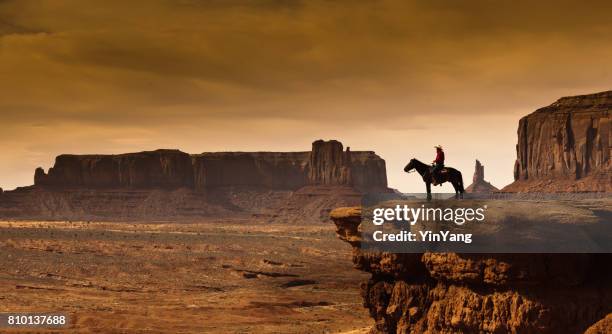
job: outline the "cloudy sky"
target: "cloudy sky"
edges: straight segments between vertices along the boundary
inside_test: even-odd
[[[91,0],[0,0],[0,187],[7,189],[31,184],[35,167],[49,168],[59,153],[116,153],[175,147],[187,152],[242,150],[308,150],[313,139],[338,139],[355,150],[376,150],[387,162],[390,185],[405,191],[420,191],[422,186],[414,176],[400,172],[409,158],[434,159],[433,144],[443,144],[447,153],[447,163],[462,170],[466,179],[470,179],[476,157],[485,165],[486,178],[498,187],[511,182],[518,118],[561,97],[612,89],[612,1],[415,1],[157,0],[135,1]]]

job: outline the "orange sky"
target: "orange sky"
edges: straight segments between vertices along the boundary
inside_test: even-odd
[[[175,147],[187,152],[237,150],[306,151],[314,139],[338,139],[355,150],[376,150],[387,162],[390,185],[405,191],[421,191],[422,186],[415,176],[400,171],[409,158],[434,159],[433,144],[446,146],[447,163],[462,170],[466,179],[470,179],[476,157],[485,165],[486,179],[499,187],[511,182],[518,118],[561,97],[612,89],[612,6],[611,2],[525,1],[310,1],[162,0],[131,1],[5,0],[0,2],[0,187],[7,189],[31,184],[36,166],[50,167],[59,153],[116,153]]]

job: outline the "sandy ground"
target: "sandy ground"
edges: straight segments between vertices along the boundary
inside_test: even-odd
[[[27,222],[0,222],[0,312],[64,312],[71,316],[72,326],[63,332],[91,333],[364,333],[372,323],[361,303],[359,284],[367,275],[352,268],[350,247],[336,238],[332,223],[313,226],[295,226],[236,220],[212,220],[189,224],[163,223]]]

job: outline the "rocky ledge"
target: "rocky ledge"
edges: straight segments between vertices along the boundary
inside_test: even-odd
[[[362,240],[359,228],[361,221],[361,209],[356,207],[334,209],[330,215],[336,226],[339,238],[353,246],[353,261],[356,268],[372,274],[361,286],[364,304],[375,321],[371,333],[584,333],[588,328],[588,333],[600,333],[600,328],[609,326],[610,321],[604,319],[612,310],[612,271],[609,265],[611,258],[610,254],[466,254],[444,253],[402,254],[367,251],[359,249]]]

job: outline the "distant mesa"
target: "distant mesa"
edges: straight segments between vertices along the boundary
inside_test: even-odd
[[[388,192],[385,161],[371,151],[352,151],[337,140],[312,142],[311,151],[293,152],[209,152],[194,154],[169,149],[112,155],[76,155],[64,154],[56,157],[54,165],[46,172],[42,167],[34,171],[34,185],[3,193],[0,202],[0,217],[23,219],[95,220],[164,220],[173,219],[188,220],[206,217],[223,217],[234,216],[263,218],[285,222],[326,220],[331,208],[343,205],[357,205],[365,192]]]
[[[318,140],[313,142],[311,151],[299,152],[214,152],[190,155],[181,151],[162,149],[154,151],[113,155],[61,155],[56,158],[54,165],[46,174],[42,168],[35,169],[34,180],[35,186],[66,188],[119,188],[142,189],[162,188],[168,189],[185,188],[199,190],[218,187],[243,186],[293,190],[310,185],[343,185],[352,186],[361,191],[381,190],[387,187],[386,169],[384,160],[371,151],[344,151],[342,143],[335,140],[326,141]]]
[[[502,189],[507,192],[612,192],[612,171],[610,155],[612,144],[610,113],[612,106],[612,90],[598,93],[561,98],[549,106],[541,108],[520,119],[518,130],[518,142],[516,146],[517,157],[514,167],[514,182]]]
[[[500,190],[494,186],[490,183],[484,180],[484,167],[479,160],[475,160],[475,170],[473,178],[473,182],[470,186],[466,188],[466,193],[490,193],[495,192]]]

